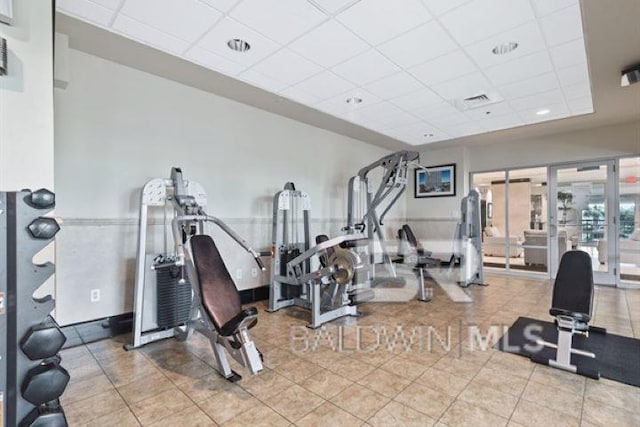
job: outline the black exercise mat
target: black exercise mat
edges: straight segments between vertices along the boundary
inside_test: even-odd
[[[635,386],[640,388],[640,339],[636,339],[608,333],[602,334],[591,332],[588,338],[581,335],[573,335],[573,347],[579,349],[592,352],[596,355],[596,359],[575,355],[571,356],[571,363],[592,370],[599,370],[601,377]],[[535,346],[535,339],[541,338],[546,341],[553,343],[557,342],[557,331],[554,323],[520,316],[495,346],[499,350],[527,357],[531,357],[531,351],[524,346]],[[540,356],[549,359],[555,359],[556,349],[544,347],[540,352]],[[531,331],[529,338],[525,337],[525,327],[532,325],[539,329]]]

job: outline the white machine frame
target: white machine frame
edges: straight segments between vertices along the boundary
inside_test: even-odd
[[[219,219],[206,214],[207,197],[202,185],[194,181],[183,181],[180,168],[172,168],[171,179],[158,178],[148,181],[143,188],[141,198],[135,284],[135,293],[133,339],[131,344],[125,345],[125,350],[132,350],[152,342],[172,337],[185,341],[194,330],[209,338],[218,366],[218,371],[224,377],[232,381],[238,381],[241,377],[231,370],[225,351],[253,374],[257,374],[263,369],[261,356],[252,340],[248,331],[249,324],[255,321],[257,316],[246,317],[237,328],[237,333],[230,337],[223,336],[218,333],[202,306],[198,276],[195,270],[191,252],[187,244],[183,243],[183,231],[195,227],[197,234],[204,234],[204,224],[208,222],[215,224],[252,255],[262,269],[265,270],[258,253],[249,247],[245,241]],[[149,282],[148,272],[156,268],[177,267],[184,268],[192,290],[192,302],[189,319],[185,324],[169,329],[160,330],[155,322],[149,296],[145,291]],[[176,250],[175,261],[155,266],[148,266],[147,241],[149,207],[166,207],[167,203],[173,204],[172,234]]]

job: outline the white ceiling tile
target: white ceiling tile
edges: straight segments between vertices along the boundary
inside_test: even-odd
[[[562,90],[556,89],[551,91],[537,94],[513,100],[510,101],[511,106],[517,111],[546,108],[550,105],[559,104],[564,102]]]
[[[372,82],[400,71],[400,68],[395,65],[374,49],[370,50],[355,57],[332,68],[332,71],[344,78],[358,85],[365,85]]]
[[[252,67],[256,71],[267,76],[292,85],[308,78],[324,70],[314,63],[287,49],[282,49]]]
[[[485,74],[495,85],[499,86],[528,79],[535,76],[547,73],[553,70],[553,66],[549,58],[547,51],[543,51],[517,59],[506,63],[491,67],[485,70]]]
[[[378,96],[385,99],[389,99],[422,89],[423,85],[412,76],[405,72],[400,72],[376,81],[370,84],[364,86],[365,89]]]
[[[513,60],[546,49],[546,45],[536,20],[518,27],[504,32],[468,46],[464,49],[469,55],[481,68],[485,68]],[[503,43],[514,42],[518,43],[518,47],[511,52],[501,55],[497,55],[492,52],[493,48]]]
[[[399,114],[403,112],[401,109],[394,105],[387,102],[381,102],[376,104],[362,108],[355,112],[350,116],[349,120],[355,120],[359,123],[368,123],[373,122],[385,117]]]
[[[557,73],[561,86],[567,86],[579,83],[589,82],[589,74],[587,64],[583,63],[569,67],[558,70]]]
[[[579,0],[531,0],[535,11],[538,17],[542,17],[561,9],[577,4]]]
[[[367,50],[369,46],[338,23],[332,20],[330,20],[311,31],[289,45],[289,48],[301,55],[325,67],[329,68],[354,56]]]
[[[178,2],[174,0],[127,0],[122,8],[120,13],[175,37],[188,41],[193,42],[212,26],[222,15],[219,11],[213,9],[195,0],[186,0]]]
[[[475,122],[464,123],[458,124],[454,126],[448,127],[442,127],[443,131],[449,134],[453,137],[462,137],[486,132],[486,129],[482,127],[479,123]]]
[[[316,104],[314,107],[338,116],[346,115],[350,117],[353,116],[350,113],[375,104],[381,101],[378,97],[360,88],[355,88],[353,89],[331,98]],[[351,98],[359,98],[363,102],[354,104],[346,101]]]
[[[209,68],[231,76],[235,75],[246,69],[246,66],[235,63],[201,48],[195,47],[186,52],[185,58],[191,61],[199,64],[207,68]]]
[[[327,13],[334,14],[359,1],[360,0],[310,0],[316,5]]]
[[[86,0],[57,0],[56,5],[57,10],[72,16],[80,18],[104,27],[109,25],[114,15],[114,11]]]
[[[457,114],[459,110],[447,102],[442,101],[440,103],[412,110],[412,114],[413,114],[427,121]]]
[[[234,19],[272,39],[280,43],[285,44],[313,28],[325,20],[327,16],[308,2],[297,0],[244,0],[229,13]]]
[[[198,0],[223,12],[227,12],[241,0]]]
[[[501,115],[484,119],[476,122],[484,128],[490,131],[498,130],[515,127],[519,126],[524,125],[524,122],[517,113],[511,113],[509,114]]]
[[[429,124],[430,123],[437,127],[441,129],[451,129],[457,126],[465,124],[471,123],[470,119],[462,113],[454,113],[456,114],[439,117],[435,117],[429,120]]]
[[[568,106],[572,114],[578,115],[579,114],[586,114],[594,112],[593,104],[591,96],[587,96],[585,97],[572,99],[567,101]]]
[[[423,2],[434,16],[439,16],[451,10],[464,4],[469,2],[471,0],[423,0]]]
[[[354,88],[354,85],[329,71],[324,71],[294,86],[322,99],[327,99],[348,91]]]
[[[443,56],[411,68],[409,72],[428,87],[472,72],[477,70],[474,64],[469,59],[464,52],[459,50]]]
[[[410,135],[403,139],[403,141],[411,145],[420,145],[429,144],[448,139],[450,139],[450,135],[438,129],[434,129],[427,134],[419,135],[421,136]]]
[[[408,68],[453,51],[457,48],[456,44],[436,21],[431,21],[393,39],[379,46],[378,49],[389,58],[404,68]]]
[[[488,93],[494,91],[493,87],[489,81],[485,78],[483,74],[479,72],[468,74],[446,82],[431,86],[434,92],[441,96],[444,100],[461,100],[470,97]]]
[[[122,15],[119,14],[111,28],[129,37],[156,48],[175,54],[181,54],[189,45],[186,41],[179,39],[163,32]]]
[[[225,17],[210,31],[200,40],[197,46],[217,54],[229,60],[248,66],[252,65],[271,54],[280,48],[279,45],[230,18]],[[227,41],[238,38],[247,41],[251,46],[249,50],[245,52],[239,52],[231,50],[227,45]]]
[[[582,82],[576,84],[565,86],[562,89],[565,95],[565,98],[567,101],[579,98],[587,97],[591,97],[591,88],[589,82]]]
[[[519,115],[525,123],[530,124],[553,120],[560,118],[566,117],[570,114],[569,110],[564,102],[563,103],[555,104],[546,106],[545,109],[549,109],[551,111],[544,115],[537,114],[540,109],[538,108],[531,109],[518,112]]]
[[[427,88],[422,88],[407,94],[393,98],[390,102],[406,111],[411,111],[418,108],[438,104],[442,102],[442,98],[436,94],[431,90]]]
[[[554,65],[558,69],[565,68],[570,66],[587,62],[586,52],[583,38],[580,38],[573,41],[560,45],[554,47],[550,49],[551,55]]]
[[[474,0],[442,16],[440,21],[453,37],[463,46],[482,40],[491,36],[519,26],[535,18],[529,0]]]
[[[96,3],[111,10],[115,10],[119,8],[119,7],[122,2],[122,0],[90,0],[94,3]]]
[[[431,142],[436,136],[436,134],[441,134],[440,129],[432,124],[424,121],[421,121],[416,123],[405,126],[399,129],[407,136],[410,137],[424,139],[424,142]]]
[[[313,105],[321,101],[321,98],[311,94],[299,88],[294,87],[291,87],[279,92],[280,95],[297,102],[308,105]]]
[[[377,120],[375,125],[385,129],[395,129],[405,127],[422,121],[420,119],[410,114],[405,112],[401,112],[401,113],[394,115],[385,116]]]
[[[250,69],[245,71],[238,75],[238,78],[250,84],[272,92],[277,92],[284,89],[289,85],[280,81],[260,73],[252,69]]]
[[[562,44],[575,39],[583,37],[581,14],[579,5],[575,5],[559,11],[540,19],[540,24],[548,44],[551,46]]]
[[[337,16],[337,19],[359,36],[374,46],[384,42],[421,24],[431,19],[429,13],[419,0],[405,0],[401,2],[385,0],[364,0],[349,8]]]
[[[482,120],[503,115],[508,114],[514,113],[514,112],[510,105],[506,102],[501,102],[493,104],[487,106],[470,110],[465,111],[465,115],[469,118],[475,120]]]
[[[559,83],[555,72],[550,72],[541,75],[499,87],[499,90],[505,99],[513,99],[551,90],[559,87]]]

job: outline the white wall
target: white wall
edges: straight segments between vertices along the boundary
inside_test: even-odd
[[[8,56],[8,74],[0,77],[0,191],[16,191],[27,188],[34,190],[41,188],[53,190],[54,178],[54,162],[53,75],[53,51],[52,2],[37,0],[21,0],[13,2],[14,19],[11,26],[0,23],[0,36],[7,40]],[[54,245],[50,244],[34,258],[34,262],[41,263],[55,260]],[[35,292],[40,297],[49,294],[55,295],[54,276]]]
[[[52,189],[54,180],[53,163],[53,58],[52,4],[48,1],[32,0],[14,1],[14,20],[12,25],[0,24],[0,36],[7,39],[8,55],[8,75],[0,77],[0,191],[15,191],[24,188],[36,189],[43,187]]]
[[[640,120],[634,122],[577,131],[553,135],[541,138],[529,139],[511,142],[472,146],[468,148],[469,170],[473,172],[499,170],[509,167],[522,167],[555,164],[564,162],[611,158],[634,155],[640,153]]]
[[[346,188],[348,179],[361,167],[390,152],[389,151],[282,117],[168,80],[71,49],[69,57],[69,82],[67,88],[55,90],[56,160],[55,176],[58,199],[58,212],[66,221],[58,238],[59,292],[59,322],[66,324],[123,313],[131,309],[139,192],[143,184],[153,177],[168,177],[171,166],[182,166],[186,178],[201,182],[208,193],[210,214],[224,219],[257,249],[269,249],[271,242],[272,196],[289,180],[312,197],[313,232],[338,233],[346,215]],[[232,274],[242,268],[244,276],[238,282],[239,288],[245,289],[268,283],[267,277],[251,278],[252,260],[225,238],[220,238],[221,250]],[[161,249],[161,227],[156,226],[151,237],[157,251]],[[102,298],[99,303],[89,303],[90,289],[101,289]],[[404,203],[389,216],[404,217]]]

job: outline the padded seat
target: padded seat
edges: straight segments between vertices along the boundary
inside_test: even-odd
[[[562,257],[555,281],[553,290],[552,305],[550,312],[551,316],[565,315],[580,321],[588,322],[591,317],[594,288],[591,258],[586,252],[577,250],[572,250],[564,253]]]
[[[240,296],[216,246],[212,238],[207,235],[194,235],[190,240],[194,264],[197,276],[203,308],[219,334],[223,336],[234,335],[244,319],[251,316],[257,316],[257,310],[254,306],[243,310],[241,306]],[[257,322],[257,317],[248,327],[253,327]]]
[[[404,239],[417,254],[417,262],[415,266],[416,268],[433,267],[437,266],[441,263],[437,259],[431,258],[432,252],[425,250],[414,234],[411,228],[407,223],[398,230],[398,236],[401,241]]]
[[[555,317],[560,316],[565,316],[570,317],[580,322],[588,323],[591,319],[591,315],[584,313],[575,312],[568,310],[556,308],[550,309],[550,314]]]

